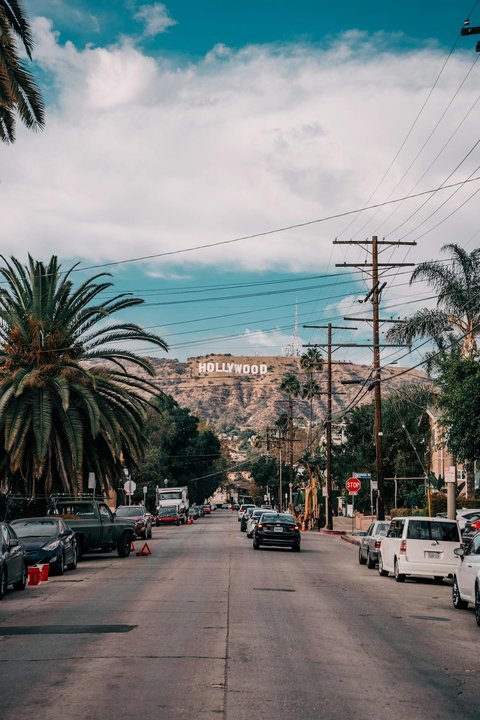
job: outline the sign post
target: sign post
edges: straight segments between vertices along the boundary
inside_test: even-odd
[[[356,477],[350,477],[345,484],[347,490],[352,497],[352,534],[354,530],[355,515],[354,517],[354,498],[358,493],[361,487],[361,481]]]

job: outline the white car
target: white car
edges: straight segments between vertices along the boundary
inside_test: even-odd
[[[459,557],[460,561],[454,574],[452,593],[452,600],[453,604],[456,609],[466,609],[469,603],[474,604],[476,622],[480,627],[480,533],[477,533],[466,547],[455,550],[455,555]]]
[[[244,514],[248,508],[255,508],[255,505],[251,504],[242,504],[239,509],[238,512],[238,521],[240,522]]]
[[[255,508],[251,513],[247,522],[246,535],[249,539],[253,537],[253,531],[261,516],[266,513],[271,511],[266,510],[263,508]]]
[[[396,582],[404,582],[407,576],[425,577],[433,576],[436,582],[441,582],[444,578],[453,576],[458,564],[458,559],[454,551],[461,547],[461,536],[457,521],[435,517],[410,516],[394,518],[391,522],[387,535],[382,539],[378,559],[378,573],[383,576],[393,572]]]

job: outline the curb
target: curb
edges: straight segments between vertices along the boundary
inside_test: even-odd
[[[320,532],[322,534],[332,535],[343,536],[346,534],[346,531],[334,530],[321,529]]]
[[[346,535],[342,535],[340,539],[350,544],[360,546],[360,541],[355,538],[351,536]]]

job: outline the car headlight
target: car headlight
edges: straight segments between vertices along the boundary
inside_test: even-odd
[[[58,540],[54,540],[43,546],[43,549],[48,551],[52,551],[58,548],[61,544],[60,540],[56,539]]]

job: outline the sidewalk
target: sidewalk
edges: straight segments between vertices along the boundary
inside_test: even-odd
[[[352,518],[340,516],[333,516],[333,529],[331,530],[321,529],[320,533],[331,535],[339,535],[343,541],[356,545],[359,545],[359,541],[356,536]]]

